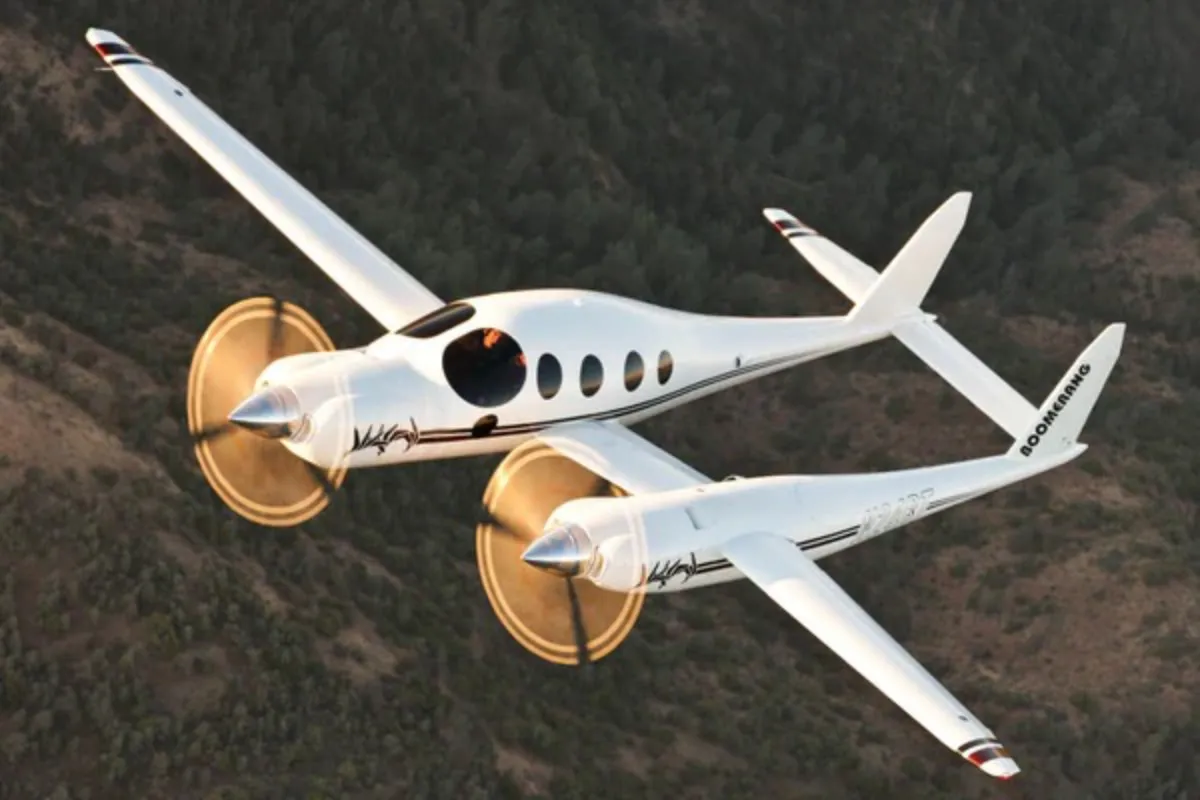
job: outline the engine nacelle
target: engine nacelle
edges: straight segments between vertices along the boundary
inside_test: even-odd
[[[717,553],[717,547],[735,536],[755,530],[782,530],[802,517],[793,479],[770,477],[719,482],[672,491],[631,495],[535,438],[513,449],[494,472],[484,495],[485,518],[477,527],[476,548],[480,577],[494,612],[514,639],[541,658],[563,665],[598,659],[615,649],[632,630],[648,591],[660,590],[647,584],[656,564]]]
[[[677,553],[676,544],[693,538],[698,531],[687,511],[687,498],[679,498],[663,504],[663,497],[656,495],[574,499],[554,509],[544,527],[544,537],[561,530],[571,530],[583,535],[592,550],[580,574],[604,588],[615,591],[637,591],[644,586],[652,564],[668,553]]]
[[[726,481],[664,492],[620,497],[574,499],[554,509],[545,525],[545,536],[567,529],[588,540],[594,555],[581,567],[580,574],[613,591],[633,591],[644,587],[653,565],[711,552],[725,542],[754,530],[785,531],[806,523],[793,479],[771,477]]]

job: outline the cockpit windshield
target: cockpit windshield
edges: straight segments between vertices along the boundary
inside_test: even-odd
[[[500,406],[516,397],[523,387],[527,376],[527,359],[519,344],[512,337],[496,328],[480,328],[462,335],[448,344],[443,354],[443,369],[448,383],[461,398],[475,406],[489,408]]]
[[[418,339],[429,339],[447,331],[468,320],[475,315],[476,309],[466,302],[456,301],[435,310],[409,323],[396,331],[397,334]]]

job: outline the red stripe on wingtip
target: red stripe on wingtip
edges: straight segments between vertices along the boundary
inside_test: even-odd
[[[93,46],[101,56],[130,55],[136,55],[132,48],[123,44],[111,42],[98,42]]]
[[[1001,758],[1008,758],[1010,754],[1001,746],[999,747],[984,747],[972,753],[967,757],[974,765],[979,766],[990,761]]]

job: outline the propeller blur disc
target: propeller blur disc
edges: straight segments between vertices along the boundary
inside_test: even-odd
[[[543,443],[532,439],[511,451],[494,473],[483,496],[486,519],[477,524],[476,543],[478,569],[490,604],[504,626],[521,645],[544,660],[558,664],[575,665],[597,660],[614,651],[632,631],[646,598],[642,592],[622,593],[602,589],[587,579],[562,578],[530,566],[521,559],[522,552],[540,534],[552,510],[566,501],[580,497],[620,494],[620,490]]]
[[[243,517],[265,526],[292,527],[313,517],[328,505],[331,493],[344,481],[346,469],[322,470],[293,455],[280,441],[261,438],[227,421],[228,413],[254,391],[257,376],[272,362],[284,356],[335,349],[330,338],[313,317],[298,306],[268,297],[255,297],[233,304],[215,318],[197,345],[190,370],[187,395],[188,426],[194,442],[196,455],[208,483],[228,506]]]

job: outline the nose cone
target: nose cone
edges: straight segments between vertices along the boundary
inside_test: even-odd
[[[592,564],[594,549],[585,532],[575,526],[554,529],[533,541],[521,556],[524,562],[541,570],[565,577],[572,577],[582,574]]]
[[[279,439],[293,436],[299,431],[303,422],[303,418],[298,401],[294,393],[282,387],[272,387],[253,394],[236,407],[228,416],[229,421],[257,435],[270,439]]]

